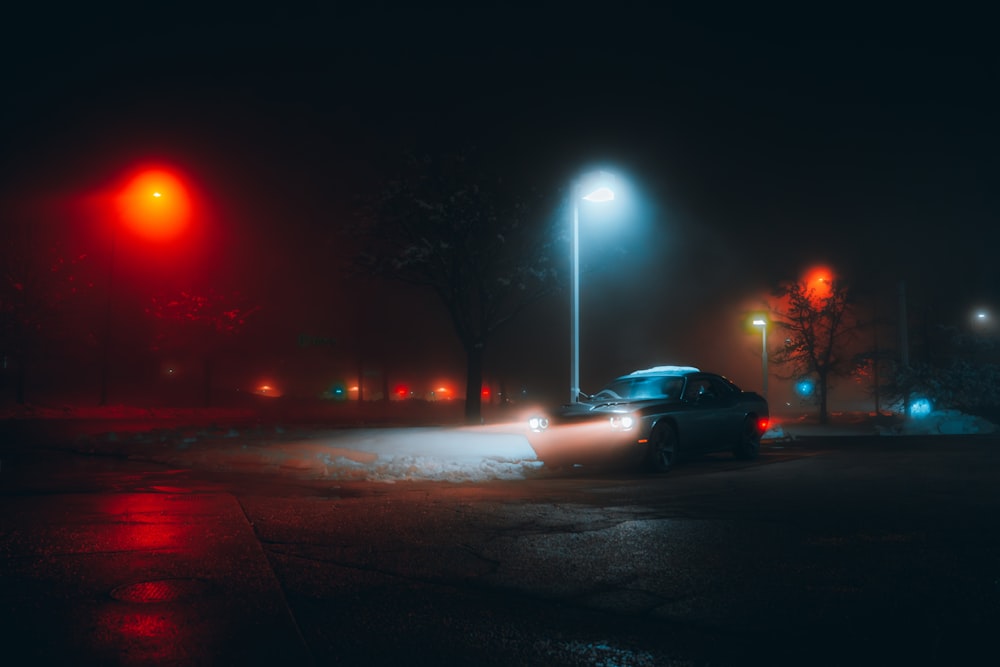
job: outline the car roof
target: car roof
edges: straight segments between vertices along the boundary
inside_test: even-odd
[[[700,372],[700,369],[692,366],[685,366],[663,365],[641,370],[636,370],[624,377],[640,376],[645,375],[669,375],[680,376]]]

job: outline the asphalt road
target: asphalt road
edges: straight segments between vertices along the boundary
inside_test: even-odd
[[[0,634],[6,664],[718,665],[993,664],[997,654],[993,637],[1000,615],[1000,438],[994,436],[812,439],[765,447],[758,462],[739,462],[722,455],[684,464],[665,476],[583,468],[521,481],[482,483],[335,483],[265,474],[208,472],[118,459],[7,447],[0,452]]]

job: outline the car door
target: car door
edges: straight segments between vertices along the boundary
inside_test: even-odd
[[[681,446],[689,453],[699,453],[705,451],[707,444],[711,439],[716,428],[713,423],[715,407],[712,388],[709,378],[702,376],[688,376],[683,396],[685,407],[683,418],[679,420]]]
[[[731,384],[718,377],[709,376],[707,379],[711,386],[711,396],[707,404],[709,417],[707,421],[705,451],[715,451],[731,449],[736,441],[744,418],[739,393]]]
[[[685,388],[684,399],[686,409],[681,437],[682,445],[692,453],[715,451],[731,447],[739,424],[734,422],[737,397],[726,383],[709,375],[690,376]]]

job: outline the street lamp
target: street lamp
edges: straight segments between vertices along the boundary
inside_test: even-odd
[[[572,190],[573,214],[572,231],[571,266],[572,279],[571,310],[571,367],[570,390],[570,403],[577,403],[580,392],[579,366],[580,292],[579,247],[579,200],[582,199],[597,203],[612,201],[615,197],[614,192],[607,186],[599,187],[585,195],[581,197],[579,183],[574,183]],[[602,177],[607,175],[602,172]]]
[[[181,233],[189,221],[191,204],[187,189],[180,177],[171,171],[157,168],[148,168],[133,174],[115,196],[116,216],[110,220],[110,243],[104,324],[104,333],[101,356],[100,394],[99,405],[106,406],[108,397],[109,371],[113,332],[112,313],[118,229],[120,223],[125,223],[133,232],[151,241],[169,241]]]
[[[767,338],[767,320],[763,317],[757,317],[751,322],[755,326],[760,327],[762,335],[762,369],[763,391],[763,395],[766,400],[768,391],[768,378],[767,369],[768,361]]]

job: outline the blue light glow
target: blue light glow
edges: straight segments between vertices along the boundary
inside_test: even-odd
[[[931,401],[922,397],[911,402],[910,407],[910,418],[923,418],[928,416],[932,409]]]
[[[815,389],[814,381],[806,377],[796,381],[795,390],[800,396],[807,397],[812,396]]]

